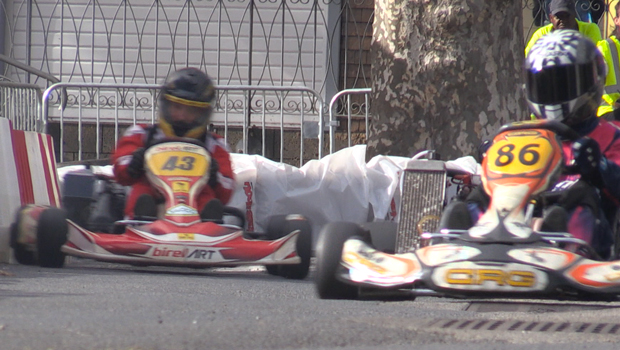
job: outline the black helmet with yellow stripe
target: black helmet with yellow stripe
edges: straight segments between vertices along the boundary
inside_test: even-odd
[[[205,73],[198,69],[194,68],[183,68],[170,74],[161,89],[159,97],[159,125],[163,132],[169,137],[187,137],[196,138],[204,134],[213,109],[212,105],[215,95],[215,87],[212,81]],[[184,113],[196,116],[191,118],[179,118],[170,110],[182,108]]]

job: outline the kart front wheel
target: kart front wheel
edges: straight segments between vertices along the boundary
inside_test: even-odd
[[[319,297],[322,299],[356,299],[358,296],[358,288],[342,282],[336,278],[336,274],[339,272],[343,246],[348,239],[355,236],[362,237],[366,237],[367,233],[358,224],[347,222],[332,222],[323,227],[318,239],[316,249],[316,272],[315,283]]]
[[[55,208],[49,208],[42,212],[39,218],[37,232],[37,249],[39,266],[44,267],[59,268],[64,265],[65,255],[60,249],[67,242],[68,227],[65,210]]]
[[[299,215],[294,218],[284,215],[279,215],[270,219],[267,230],[267,235],[268,239],[278,239],[283,237],[292,232],[299,230],[300,232],[297,238],[296,247],[297,253],[301,260],[300,264],[290,265],[267,265],[266,268],[269,274],[283,277],[289,279],[304,279],[308,275],[310,266],[312,245],[312,230],[309,221]]]

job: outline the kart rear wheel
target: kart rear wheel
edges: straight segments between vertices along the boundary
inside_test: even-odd
[[[620,257],[620,209],[618,209],[614,215],[613,220],[610,224],[612,231],[613,238],[612,255],[610,260],[618,260]]]
[[[309,221],[300,216],[296,216],[293,220],[286,215],[279,215],[271,218],[267,228],[267,238],[271,240],[279,239],[296,230],[300,230],[296,244],[296,251],[301,260],[300,264],[292,265],[266,265],[267,272],[272,275],[279,276],[289,279],[303,279],[308,276],[311,258],[312,242],[312,230]]]
[[[36,261],[34,252],[26,248],[23,244],[19,244],[17,241],[19,233],[19,226],[22,219],[22,213],[25,206],[23,206],[16,213],[14,222],[10,226],[10,245],[13,250],[13,254],[15,259],[19,264],[26,265],[34,265]]]
[[[37,242],[38,262],[41,267],[61,268],[64,265],[65,255],[60,249],[67,242],[68,227],[65,210],[55,208],[49,208],[42,212],[39,218],[37,232]]]
[[[316,270],[315,283],[319,297],[322,299],[356,299],[358,296],[358,288],[339,281],[336,277],[340,267],[343,245],[350,238],[356,236],[365,237],[368,242],[368,232],[363,230],[360,226],[354,223],[346,222],[332,222],[323,227],[319,236],[316,248]]]
[[[34,265],[35,261],[34,252],[26,248],[23,244],[17,243],[17,237],[19,234],[19,225],[22,219],[22,212],[25,207],[20,207],[15,216],[15,221],[11,222],[11,227],[9,233],[10,245],[13,250],[13,255],[18,263],[24,265]]]

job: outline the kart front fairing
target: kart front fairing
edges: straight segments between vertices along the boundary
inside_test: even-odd
[[[347,283],[371,289],[403,289],[420,295],[434,294],[450,296],[466,296],[503,297],[509,295],[515,295],[521,297],[557,297],[561,295],[582,292],[620,294],[620,261],[605,262],[590,260],[571,252],[550,246],[542,242],[531,244],[481,244],[474,242],[463,242],[456,238],[453,242],[428,246],[420,249],[402,254],[389,254],[378,251],[362,240],[351,238],[344,244],[340,271],[337,277]]]
[[[199,266],[233,266],[247,264],[296,264],[300,262],[295,248],[299,230],[277,240],[248,239],[241,228],[230,225],[222,225],[211,222],[201,222],[185,227],[181,227],[162,221],[127,227],[126,232],[120,235],[90,232],[69,221],[69,240],[61,250],[70,255],[103,261],[150,265]]]

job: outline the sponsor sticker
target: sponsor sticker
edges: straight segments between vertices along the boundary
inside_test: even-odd
[[[178,233],[177,236],[178,239],[181,240],[194,240],[194,233]]]
[[[353,281],[367,283],[382,286],[393,286],[411,283],[420,277],[421,266],[414,253],[396,254],[387,254],[373,249],[360,240],[354,239],[350,239],[345,242],[341,259],[341,264],[349,269],[349,278]]]
[[[198,215],[198,212],[193,208],[184,204],[180,204],[175,206],[168,209],[165,215],[185,216]]]
[[[565,272],[565,276],[578,283],[589,287],[600,288],[616,288],[620,287],[620,261],[601,262],[584,259]]]
[[[435,266],[459,260],[467,260],[480,254],[481,252],[479,249],[467,246],[451,244],[437,244],[420,249],[417,253],[420,260],[427,266]]]
[[[483,291],[512,292],[539,291],[544,289],[548,284],[548,277],[545,273],[527,265],[517,264],[512,263],[506,264],[481,264],[465,261],[445,265],[435,269],[432,275],[432,280],[437,286],[445,288],[462,290]]]
[[[509,251],[508,255],[513,258],[522,262],[554,270],[558,270],[567,266],[576,260],[578,256],[573,253],[559,249],[553,248],[527,248],[523,249],[514,249]]]
[[[153,246],[146,255],[153,258],[180,261],[200,261],[219,262],[224,260],[218,249],[200,248],[202,247],[193,248],[174,246],[167,245],[169,246]]]
[[[181,192],[182,193],[189,193],[189,182],[185,181],[174,181],[172,184],[172,186],[173,192],[177,193]]]

